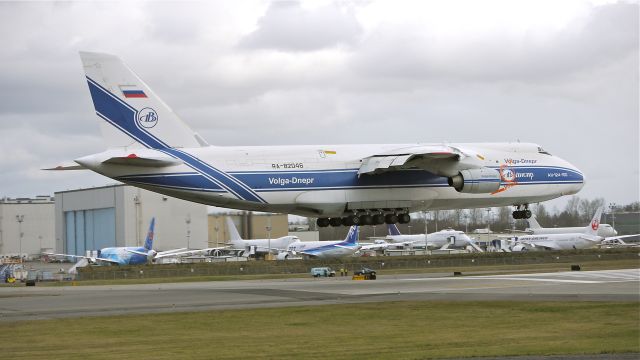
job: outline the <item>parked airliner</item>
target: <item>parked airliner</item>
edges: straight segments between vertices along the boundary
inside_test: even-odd
[[[229,250],[240,250],[248,254],[253,251],[257,253],[276,253],[286,252],[290,244],[301,240],[296,236],[285,236],[272,239],[256,239],[246,240],[242,239],[233,222],[228,216],[226,219],[226,223],[230,238],[229,244],[230,246]]]
[[[293,255],[303,255],[312,258],[333,258],[351,256],[357,252],[360,248],[358,241],[359,231],[359,227],[355,225],[350,227],[349,231],[345,239],[341,241],[299,241],[291,243],[287,248],[287,252]],[[285,254],[280,254],[278,259],[286,259]]]
[[[612,240],[638,236],[638,234],[632,235],[605,237],[599,236],[598,233],[602,211],[600,207],[596,212],[589,225],[585,228],[581,228],[582,232],[570,233],[548,234],[530,235],[520,236],[513,239],[515,241],[511,248],[512,251],[544,250],[564,250],[593,248],[598,246],[604,241],[608,242]]]
[[[57,170],[89,169],[116,180],[152,191],[204,204],[236,209],[286,213],[317,218],[318,227],[403,223],[410,222],[409,212],[429,210],[482,207],[515,206],[514,218],[530,218],[529,204],[577,193],[584,186],[584,175],[575,166],[532,143],[472,143],[353,145],[243,146],[222,147],[210,145],[189,127],[117,56],[99,53],[80,52],[96,116],[101,122],[103,134],[110,147],[106,151],[76,159],[74,164],[57,166]]]
[[[411,235],[401,234],[396,224],[388,224],[387,226],[389,235],[385,237],[386,243],[379,242],[361,247],[364,250],[380,250],[389,248],[395,245],[402,245],[416,247],[426,247],[429,249],[440,249],[444,247],[461,247],[472,246],[476,251],[483,252],[468,235],[461,231],[451,229],[447,229],[427,234],[413,234]]]
[[[535,216],[532,216],[528,221],[530,226],[523,231],[534,235],[549,234],[574,233],[584,232],[591,224],[587,225],[584,227],[563,227],[545,228],[540,225],[537,220]],[[597,235],[603,237],[612,237],[618,234],[616,230],[612,226],[608,224],[599,224],[598,231]]]
[[[99,249],[96,257],[84,256],[69,254],[61,254],[45,253],[46,255],[55,256],[60,256],[84,259],[89,263],[95,264],[106,263],[117,265],[134,265],[150,263],[159,258],[170,256],[174,256],[187,249],[177,249],[161,252],[153,251],[153,245],[155,218],[152,218],[150,224],[146,239],[143,247],[111,247]]]

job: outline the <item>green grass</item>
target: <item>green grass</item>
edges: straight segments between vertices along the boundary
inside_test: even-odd
[[[105,317],[0,323],[0,340],[3,358],[20,359],[119,359],[123,358],[150,359],[248,359],[419,359],[453,357],[640,352],[640,307],[639,303],[571,302],[388,302],[371,304],[317,306]]]

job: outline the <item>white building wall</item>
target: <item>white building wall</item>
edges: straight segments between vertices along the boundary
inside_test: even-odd
[[[55,248],[55,224],[54,220],[55,208],[53,202],[36,202],[30,203],[26,202],[14,203],[0,202],[0,254],[17,254],[21,253],[36,257],[39,256],[42,250],[46,249],[50,250]],[[17,221],[16,215],[23,215],[22,225]],[[20,229],[23,235],[20,239]]]
[[[156,220],[155,229],[154,248],[159,251],[186,247],[194,249],[206,248],[208,235],[207,222],[207,206],[179,199],[133,187],[125,186],[123,197],[124,220],[126,231],[127,246],[142,246],[145,240],[151,218],[155,216]]]

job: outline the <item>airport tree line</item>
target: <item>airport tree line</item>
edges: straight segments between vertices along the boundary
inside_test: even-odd
[[[500,232],[512,230],[523,230],[528,227],[528,222],[524,220],[514,220],[512,216],[513,206],[504,207],[444,210],[430,211],[411,214],[412,220],[409,224],[396,224],[402,233],[411,234],[424,233],[426,228],[429,233],[447,228],[451,228],[468,232],[472,232],[476,229],[489,229],[494,232]],[[543,203],[533,204],[529,207],[542,227],[563,227],[586,226],[592,218],[598,208],[605,207],[605,213],[635,213],[640,212],[640,202],[633,202],[625,205],[607,204],[604,198],[589,199],[572,196],[562,210],[556,208],[550,209]],[[310,218],[308,222],[312,230],[321,230],[321,238],[333,238],[347,232],[343,229],[330,228],[316,229],[315,219]],[[364,226],[361,230],[361,237],[386,236],[386,225],[377,226]],[[607,221],[606,217],[603,217],[603,222]]]

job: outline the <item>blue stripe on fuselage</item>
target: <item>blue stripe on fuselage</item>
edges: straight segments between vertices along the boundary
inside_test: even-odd
[[[339,170],[333,170],[275,171],[232,172],[228,173],[259,192],[342,189],[348,189],[390,187],[448,187],[447,179],[422,170],[404,170],[371,175],[364,175],[358,176],[357,169]],[[149,174],[125,176],[116,179],[120,180],[151,185],[210,191],[222,191],[220,187],[207,187],[208,182],[202,175],[195,173],[172,173],[170,174]],[[574,184],[583,182],[582,174],[573,170],[557,167],[526,167],[514,169],[518,185],[557,184]]]

